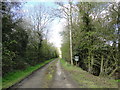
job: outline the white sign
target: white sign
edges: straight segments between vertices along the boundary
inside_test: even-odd
[[[75,61],[79,61],[79,56],[75,56]]]

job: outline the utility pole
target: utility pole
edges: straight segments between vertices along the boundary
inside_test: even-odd
[[[70,12],[69,15],[70,25],[69,23],[70,27],[69,29],[70,31],[70,53],[71,61],[71,65],[73,65],[72,50],[72,1],[70,0],[69,3],[70,9],[69,7]]]

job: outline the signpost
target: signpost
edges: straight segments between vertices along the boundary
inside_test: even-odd
[[[75,56],[76,65],[77,67],[77,63],[79,60],[79,56]]]
[[[77,63],[79,60],[79,56],[75,56],[76,65],[77,67]]]
[[[79,61],[79,56],[75,56],[75,60],[76,62]]]

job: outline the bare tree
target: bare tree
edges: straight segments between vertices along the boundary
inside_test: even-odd
[[[72,13],[73,15],[73,5],[72,0],[69,0],[68,3],[69,4],[65,4],[62,2],[57,2],[55,3],[61,7],[56,11],[59,11],[59,15],[58,13],[55,13],[55,15],[61,18],[65,18],[67,20],[67,24],[69,32],[70,38],[70,53],[71,63],[73,66],[73,61],[72,48],[72,25],[73,21],[72,23],[73,18]],[[63,14],[60,14],[61,13]]]
[[[47,37],[47,35],[49,31],[49,29],[46,29],[50,23],[54,20],[54,18],[50,11],[52,10],[50,8],[45,6],[45,4],[39,3],[38,5],[34,6],[34,11],[30,14],[30,18],[31,18],[34,28],[34,30],[36,30],[37,31],[39,36],[41,37],[41,33],[43,36],[43,33],[46,39]]]

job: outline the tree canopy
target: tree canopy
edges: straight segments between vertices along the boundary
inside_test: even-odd
[[[45,24],[40,20],[45,17],[47,20],[51,19],[52,18],[48,18],[47,19],[45,15],[40,17],[41,16],[36,14],[38,14],[41,14],[39,13],[35,13],[37,16],[35,17],[40,19],[37,19],[37,23],[33,24],[32,25],[24,20],[23,14],[14,12],[17,10],[21,10],[22,6],[25,3],[15,2],[2,2],[2,9],[0,10],[2,13],[2,46],[3,44],[2,51],[2,66],[3,72],[2,70],[3,76],[12,71],[18,70],[22,70],[27,68],[26,67],[35,65],[49,59],[58,57],[58,52],[56,48],[50,43],[49,43],[45,37],[43,31],[45,30],[45,26],[46,24],[50,24],[49,23],[45,21]],[[43,13],[42,10],[37,10],[42,13]],[[43,29],[42,27],[43,25],[44,27]],[[43,7],[42,7],[43,9],[45,8]],[[42,28],[42,32],[41,29],[41,27]],[[28,25],[30,26],[25,26]]]
[[[71,25],[72,29],[71,27],[72,35],[71,34],[72,39],[72,47],[73,45],[72,52],[74,54],[72,54],[74,65],[76,64],[75,59],[74,61],[74,56],[79,56],[79,60],[76,65],[87,71],[95,75],[108,76],[108,75],[111,76],[118,72],[119,67],[118,62],[119,64],[119,54],[120,40],[119,42],[120,34],[120,30],[119,23],[120,25],[119,12],[119,3],[103,3],[87,2],[83,2],[75,3],[71,2],[72,4],[71,8],[72,8],[73,11],[72,12],[68,12],[68,15],[71,15],[72,21],[72,22],[66,19],[67,22],[72,24],[70,24],[68,24],[64,30],[62,34],[64,40],[63,41],[62,47],[61,49],[63,58],[69,62],[70,62],[70,41],[69,36],[70,38],[69,30],[70,25]],[[64,10],[67,9],[62,6]],[[68,3],[68,6],[70,6],[70,3]]]

